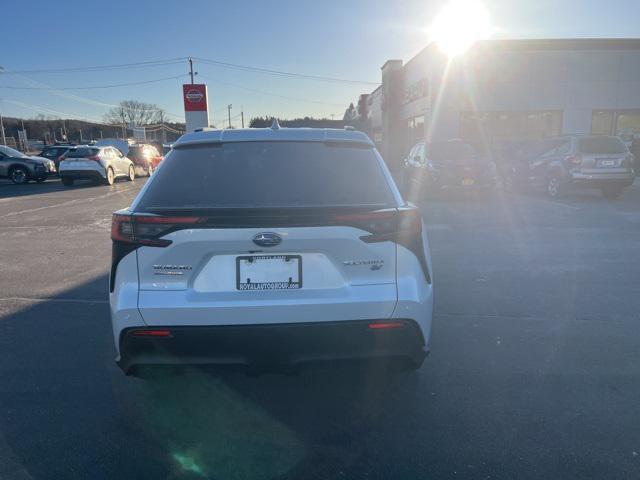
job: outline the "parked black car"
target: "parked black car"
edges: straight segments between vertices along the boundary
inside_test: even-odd
[[[624,188],[629,186],[634,182],[633,156],[625,145],[618,137],[601,135],[573,135],[546,139],[538,142],[527,151],[513,159],[504,173],[503,182],[506,189],[529,188],[545,189],[549,196],[556,197],[576,188],[596,188],[601,190],[604,197],[613,198],[620,196]]]
[[[443,142],[420,142],[413,147],[405,161],[405,184],[410,193],[416,189],[421,192],[435,194],[445,189],[484,191],[489,191],[494,188],[496,181],[496,165],[485,156],[479,154],[470,143],[460,140],[450,140]]]
[[[59,164],[64,154],[71,149],[75,149],[75,146],[67,145],[50,145],[52,146],[47,146],[37,155],[39,156],[53,161],[57,171],[59,168]]]

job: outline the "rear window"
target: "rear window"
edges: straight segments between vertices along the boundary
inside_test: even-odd
[[[224,144],[181,148],[174,150],[168,155],[137,206],[139,211],[167,208],[270,207],[367,205],[394,206],[393,197],[373,149],[311,142],[236,142]]]
[[[99,148],[88,148],[79,148],[72,150],[67,154],[67,158],[81,158],[98,155],[99,151]]]
[[[579,151],[588,154],[619,154],[626,153],[627,149],[623,142],[617,137],[601,136],[603,137],[587,137],[579,139]]]
[[[428,156],[433,159],[446,161],[446,160],[469,159],[474,158],[475,153],[470,144],[459,142],[443,142],[441,143],[434,143],[428,146]]]

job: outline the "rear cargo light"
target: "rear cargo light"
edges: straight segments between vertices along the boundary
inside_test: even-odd
[[[401,328],[405,326],[405,323],[400,321],[392,321],[388,322],[377,322],[368,324],[368,328],[371,329],[377,330],[378,329],[394,329]]]
[[[582,161],[582,156],[579,154],[571,154],[573,155],[569,155],[565,156],[565,161],[575,166],[581,165]]]
[[[172,217],[133,215],[114,214],[112,219],[111,240],[129,243],[137,245],[165,247],[171,244],[170,240],[158,238],[185,226],[197,224],[201,221],[201,217]]]
[[[171,330],[160,329],[162,330],[135,330],[130,333],[134,336],[145,337],[171,337]]]

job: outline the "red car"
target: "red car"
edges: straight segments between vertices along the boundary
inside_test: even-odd
[[[145,175],[150,176],[155,168],[157,168],[163,157],[153,145],[147,144],[137,144],[129,146],[129,150],[127,156],[134,164],[137,176]]]

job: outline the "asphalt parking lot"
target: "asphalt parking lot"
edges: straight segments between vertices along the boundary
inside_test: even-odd
[[[119,181],[113,186],[64,188],[56,179],[40,185],[0,184],[0,479],[200,478],[219,479],[379,478],[420,479],[461,478],[484,479],[640,479],[640,198],[640,184],[628,189],[618,201],[607,201],[591,191],[556,200],[534,195],[508,195],[498,192],[489,198],[457,197],[421,202],[428,226],[434,266],[436,306],[430,357],[418,373],[390,375],[371,369],[359,371],[314,370],[293,376],[266,375],[255,378],[237,374],[218,376],[196,372],[148,381],[124,377],[115,365],[107,302],[110,212],[128,205],[145,180]]]

